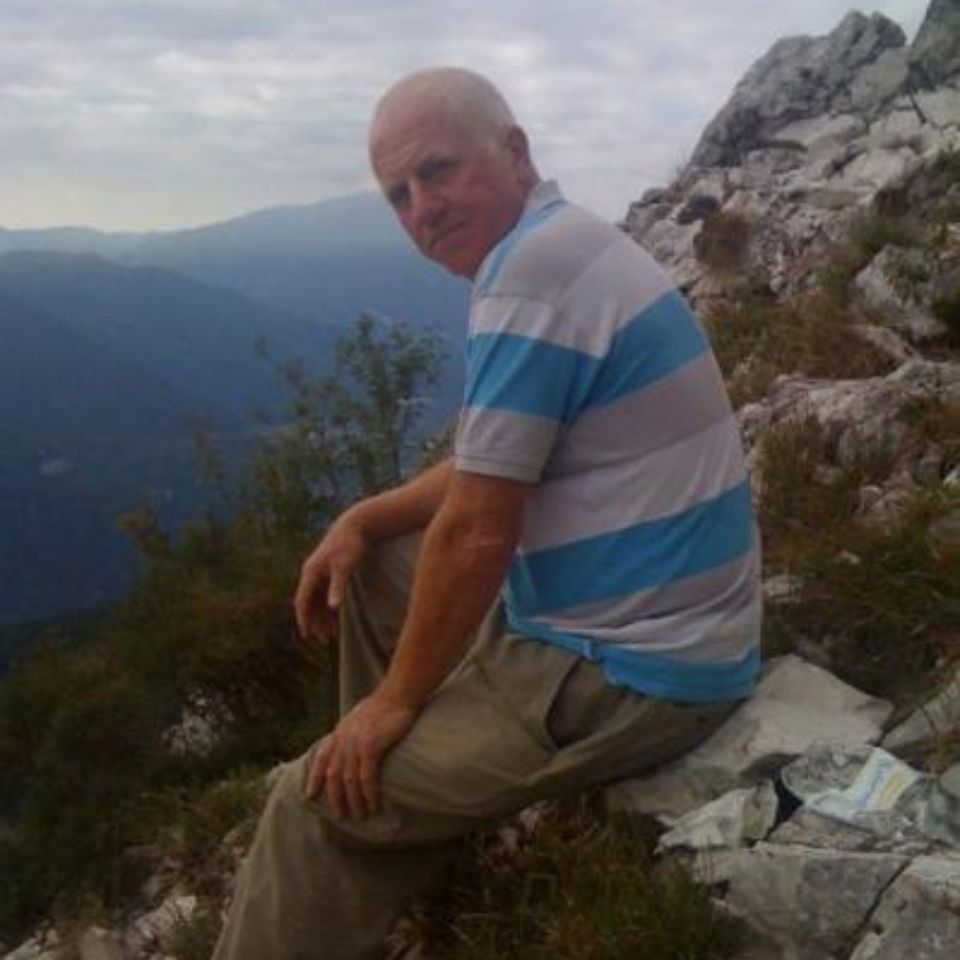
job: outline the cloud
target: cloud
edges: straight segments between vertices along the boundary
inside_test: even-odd
[[[273,203],[304,202],[372,186],[365,168],[365,124],[375,99],[392,78],[429,63],[460,63],[484,71],[503,88],[532,134],[543,172],[559,174],[570,194],[616,217],[645,186],[669,177],[746,68],[782,35],[829,31],[846,12],[846,0],[726,0],[591,0],[509,1],[428,0],[403,5],[382,0],[271,0],[83,0],[46,4],[30,0],[4,0],[0,14],[0,225],[79,222],[103,226],[171,226],[208,221]],[[878,7],[915,30],[925,5],[918,0],[887,0]]]

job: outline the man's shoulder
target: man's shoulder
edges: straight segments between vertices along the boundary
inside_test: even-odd
[[[614,225],[580,206],[564,200],[526,224],[522,223],[490,262],[490,267],[477,285],[475,296],[502,296],[521,297],[550,302],[564,299],[575,285],[588,286],[613,294],[621,285],[633,286],[639,279],[663,284],[663,270],[646,251]]]

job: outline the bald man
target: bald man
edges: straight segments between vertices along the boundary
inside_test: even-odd
[[[411,899],[435,886],[462,838],[535,801],[640,772],[683,752],[708,734],[752,688],[758,668],[759,606],[755,525],[736,426],[709,345],[682,298],[650,257],[616,229],[564,200],[555,183],[540,181],[525,134],[497,89],[471,71],[444,68],[418,72],[399,81],[380,99],[370,129],[370,160],[378,183],[405,230],[423,255],[473,282],[465,394],[452,458],[398,488],[357,503],[334,523],[304,564],[294,606],[303,638],[339,641],[341,718],[335,729],[286,770],[270,796],[215,954],[216,960],[364,960],[382,955],[384,939]]]

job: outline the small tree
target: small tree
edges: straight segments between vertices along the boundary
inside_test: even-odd
[[[339,341],[335,350],[336,373],[312,379],[299,363],[288,363],[280,369],[293,394],[293,423],[265,441],[254,463],[254,512],[281,531],[311,531],[327,522],[353,499],[399,484],[409,468],[428,389],[438,381],[442,354],[438,336],[413,329],[408,324],[362,315],[349,335]]]

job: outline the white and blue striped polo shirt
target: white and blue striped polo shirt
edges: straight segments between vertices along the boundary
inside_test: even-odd
[[[526,505],[522,537],[503,590],[508,622],[517,632],[559,645],[602,663],[609,680],[652,696],[691,701],[724,701],[749,694],[759,668],[759,552],[749,489],[737,427],[709,342],[681,295],[653,259],[616,228],[564,200],[554,182],[537,185],[517,226],[488,254],[475,278],[467,352],[467,384],[456,441],[456,466],[460,470],[536,483]]]

